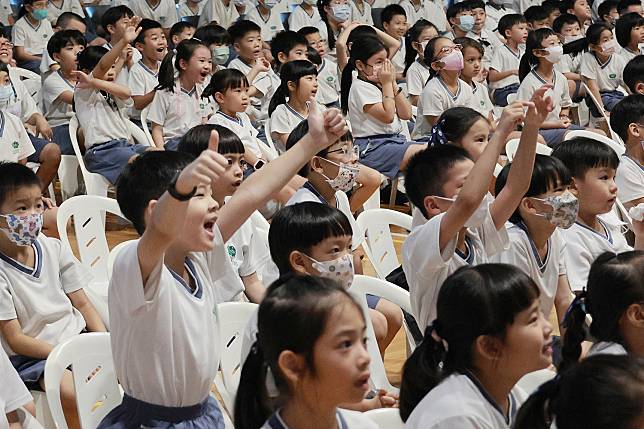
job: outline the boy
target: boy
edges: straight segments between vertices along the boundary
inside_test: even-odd
[[[140,112],[151,103],[155,94],[155,88],[158,84],[158,73],[160,64],[167,52],[167,41],[160,23],[147,19],[142,19],[139,25],[140,32],[134,42],[135,47],[141,54],[142,59],[133,65],[129,73],[129,84],[132,94],[134,105],[130,113],[131,120],[138,125],[141,125]]]
[[[131,0],[130,4],[134,15],[156,21],[160,23],[167,39],[169,36],[171,27],[178,21],[177,10],[174,0]]]
[[[493,51],[496,48],[504,44],[494,32],[486,28],[486,18],[485,5],[483,0],[469,0],[472,13],[475,19],[475,23],[473,29],[469,32],[467,36],[481,43],[485,51],[483,59],[483,69],[488,70],[491,62]]]
[[[222,26],[211,24],[200,28],[195,32],[194,37],[200,40],[210,48],[211,52],[213,65],[211,73],[213,74],[220,70],[228,61],[230,54],[230,37],[227,31]],[[204,88],[210,82],[208,77],[204,84]]]
[[[399,41],[400,41],[400,48],[391,59],[392,64],[395,66],[396,78],[398,80],[403,80],[404,78],[403,74],[405,67],[405,43],[404,36],[408,29],[405,11],[399,4],[390,4],[382,10],[381,19],[382,26],[385,33]]]
[[[14,45],[14,54],[19,66],[35,73],[39,71],[42,53],[46,48],[47,42],[54,32],[50,23],[46,18],[48,1],[44,0],[36,0],[29,4],[25,4],[22,8],[24,12],[23,16],[17,20],[12,29],[12,38]],[[37,13],[39,18],[37,19],[32,16]]]
[[[572,189],[575,189],[579,203],[579,210],[576,223],[571,227],[562,231],[567,246],[565,257],[569,281],[572,290],[577,293],[585,288],[591,264],[601,254],[607,251],[618,253],[631,250],[622,231],[623,224],[611,213],[617,196],[617,187],[615,181],[615,173],[620,161],[618,155],[610,146],[589,138],[574,138],[559,146],[553,151],[552,156],[559,158],[570,171],[573,179]],[[635,235],[635,249],[644,249],[644,233],[643,222],[633,221],[632,228]]]
[[[575,15],[581,24],[584,31],[590,25],[592,16],[590,5],[588,4],[587,0],[563,0],[562,2],[561,9],[562,13],[569,13]]]
[[[0,169],[0,228],[4,231],[0,236],[0,328],[3,347],[27,387],[33,389],[44,390],[44,371],[46,358],[57,344],[86,330],[96,332],[105,331],[105,326],[83,290],[83,286],[89,283],[91,276],[74,257],[69,249],[62,246],[61,241],[40,234],[44,208],[40,180],[28,167],[14,163],[2,163]],[[72,376],[70,371],[65,371],[61,385],[61,398],[68,425],[73,428],[79,427]]]
[[[631,94],[644,94],[644,55],[639,55],[628,62],[624,70],[624,80]]]
[[[193,25],[188,22],[184,21],[180,21],[175,23],[170,30],[169,37],[174,49],[180,42],[184,40],[193,38],[196,29]]]
[[[548,27],[551,29],[555,19],[557,18],[563,13],[560,9],[560,5],[559,0],[545,0],[541,5],[545,12],[548,16]]]
[[[640,0],[620,0],[617,9],[620,16],[629,13],[635,12],[640,14],[644,16],[644,7]]]
[[[476,80],[480,73],[482,68],[482,60],[484,53],[484,48],[479,42],[473,39],[465,37],[453,40],[455,44],[460,44],[465,66],[461,72],[460,79],[470,85],[472,89],[472,94],[470,107],[480,113],[490,121],[490,124],[494,124],[493,109],[494,107],[488,93],[487,87]]]
[[[245,18],[259,24],[261,28],[261,36],[263,41],[270,42],[276,35],[284,30],[279,10],[277,10],[278,0],[258,0],[256,7],[252,7],[245,16]]]
[[[69,12],[80,16],[85,17],[85,13],[82,4],[80,0],[49,0],[47,9],[48,11],[47,19],[49,20],[53,27],[61,14]]]
[[[447,10],[446,15],[447,19],[452,30],[444,36],[452,38],[466,37],[469,32],[474,28],[475,19],[472,13],[470,3],[467,1],[452,4]]]
[[[581,64],[582,52],[563,54],[560,62],[554,65],[554,68],[562,73],[567,78],[570,97],[575,102],[579,102],[584,97],[585,92],[582,86],[581,69]],[[553,29],[562,40],[563,45],[575,42],[583,38],[581,25],[578,19],[575,15],[564,13],[553,22]]]
[[[218,135],[212,132],[208,149],[190,164],[190,155],[177,152],[155,151],[144,154],[127,167],[117,187],[117,198],[120,208],[142,236],[125,247],[115,260],[114,273],[109,288],[109,303],[114,362],[117,376],[125,392],[123,403],[108,414],[98,428],[127,424],[130,427],[167,425],[185,423],[186,427],[223,428],[223,417],[209,391],[218,368],[219,356],[218,320],[214,310],[218,292],[212,284],[232,269],[224,245],[256,209],[267,202],[270,195],[282,188],[315,153],[332,144],[348,129],[338,110],[329,110],[323,114],[313,108],[309,114],[310,132],[294,149],[267,164],[244,181],[229,202],[220,210],[211,196],[210,184],[224,174],[228,162],[218,151]]]
[[[327,107],[339,107],[340,80],[338,74],[338,69],[337,64],[326,56],[326,43],[321,37],[318,29],[315,27],[304,27],[297,32],[305,37],[310,47],[316,50],[320,58],[320,63],[318,66],[318,91],[316,96],[316,100]],[[311,61],[311,56],[309,53],[309,58]]]
[[[511,8],[505,6],[502,0],[491,0],[486,3],[485,7],[486,17],[486,28],[491,31],[495,32],[498,31],[498,23],[501,18],[505,15],[512,14],[516,14],[517,12]],[[503,36],[503,34],[499,32],[500,35]]]
[[[529,30],[536,30],[540,28],[549,28],[549,16],[544,8],[540,6],[529,6],[525,11],[524,14]]]
[[[124,5],[108,8],[101,18],[101,24],[104,30],[109,35],[109,42],[104,47],[111,50],[122,38],[128,26],[138,24],[140,18],[134,18],[134,14],[130,8]],[[118,82],[124,85],[128,84],[128,72],[130,68],[141,60],[141,54],[138,50],[128,46],[125,57],[118,60],[115,66],[116,75],[118,76]]]
[[[207,0],[204,5],[199,19],[198,26],[199,27],[213,23],[217,24],[225,28],[227,28],[238,20],[246,11],[246,3],[242,0]]]
[[[271,53],[277,65],[278,72],[282,65],[287,62],[297,60],[307,60],[307,39],[299,33],[292,31],[282,31],[276,35],[271,44]]]
[[[181,21],[185,18],[196,17],[200,16],[203,8],[204,2],[201,0],[187,0],[179,2],[178,10],[178,17]]]
[[[614,28],[616,22],[619,18],[619,14],[617,9],[619,2],[616,0],[606,0],[599,5],[598,10],[598,19],[608,25],[612,28]]]
[[[425,218],[415,225],[402,247],[403,269],[409,285],[413,314],[421,331],[436,318],[436,299],[441,284],[445,278],[462,266],[485,263],[488,258],[505,247],[508,239],[505,224],[528,189],[534,161],[538,129],[547,115],[549,101],[544,95],[549,86],[544,86],[535,92],[526,114],[520,145],[511,169],[508,184],[491,203],[485,198],[494,167],[505,144],[505,138],[524,117],[522,103],[517,103],[505,109],[496,131],[476,163],[471,160],[462,148],[446,145],[430,148],[415,155],[410,161],[405,178],[407,194],[410,200]]]
[[[495,105],[504,107],[508,105],[507,99],[508,95],[517,93],[519,86],[519,80],[518,73],[520,61],[525,49],[523,47],[527,38],[528,32],[526,19],[522,15],[516,14],[509,14],[504,16],[499,20],[498,31],[506,40],[505,44],[494,48],[489,68],[488,81],[489,79],[489,87],[492,91],[492,95]]]

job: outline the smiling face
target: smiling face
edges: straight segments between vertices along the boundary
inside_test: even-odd
[[[13,45],[10,40],[0,35],[0,62],[7,64],[10,64],[13,58]]]
[[[383,22],[383,27],[386,33],[393,37],[398,39],[402,38],[405,34],[408,28],[406,16],[402,15],[394,15],[389,22]]]
[[[152,59],[154,61],[162,61],[167,52],[167,41],[162,29],[160,28],[154,28],[146,31],[144,36],[143,43],[136,43],[137,49],[141,52],[144,57]]]
[[[190,61],[180,60],[179,64],[183,75],[190,81],[196,83],[203,83],[206,77],[210,74],[212,67],[211,51],[205,46],[197,46],[189,60]]]

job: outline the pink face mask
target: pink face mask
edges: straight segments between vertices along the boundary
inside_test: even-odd
[[[464,67],[464,61],[462,53],[459,49],[454,49],[448,54],[440,60],[444,65],[443,69],[453,71],[461,71]]]

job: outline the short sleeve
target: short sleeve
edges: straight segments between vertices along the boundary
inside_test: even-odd
[[[419,96],[422,92],[424,84],[425,84],[422,73],[420,71],[420,67],[414,65],[418,63],[413,63],[408,71],[407,78],[407,82],[408,94],[414,96]]]
[[[447,266],[455,251],[457,243],[456,235],[445,247],[441,253],[439,245],[440,239],[440,226],[444,213],[430,219],[424,224],[414,228],[404,244],[403,251],[403,261],[407,261],[408,267],[423,276],[428,276],[436,270]]]
[[[532,84],[530,76],[529,75],[524,78],[519,87],[517,93],[517,100],[525,101],[529,101],[532,97],[535,89]]]
[[[492,59],[491,60],[490,65],[490,69],[493,69],[497,71],[503,71],[503,60],[501,52],[502,48],[503,50],[503,45],[502,45],[493,49]]]
[[[558,255],[556,255],[558,258],[558,272],[559,276],[567,275],[567,268],[565,260],[566,248],[566,242],[559,236],[556,238],[559,242],[560,246]]]
[[[289,134],[292,132],[293,128],[290,123],[286,109],[284,105],[279,105],[276,109],[271,116],[270,121],[270,131],[279,133],[284,134]]]
[[[360,87],[357,93],[359,104],[363,106],[364,111],[364,106],[382,103],[382,93],[380,89],[376,86],[369,83],[364,82],[360,82]],[[356,85],[359,81],[355,80],[353,84]]]
[[[253,86],[264,95],[268,94],[272,84],[271,79],[268,72],[262,72],[253,80],[252,85]]]
[[[33,399],[31,395],[18,374],[10,362],[5,352],[0,347],[0,380],[2,380],[0,387],[0,403],[4,404],[4,410],[0,411],[5,414],[12,412],[25,405]]]
[[[145,80],[144,76],[140,72],[140,66],[135,69],[130,71],[128,79],[129,86],[131,90],[131,96],[141,96],[146,94],[145,89]]]
[[[26,33],[24,29],[21,25],[14,25],[12,33],[12,42],[15,47],[24,47],[25,45],[26,37]]]
[[[73,0],[72,3],[72,12],[73,12],[85,18],[85,13],[83,8],[79,0]]]
[[[81,289],[90,283],[92,276],[87,268],[82,265],[73,255],[68,247],[62,245],[62,243],[58,240],[52,238],[48,240],[56,240],[59,247],[59,262],[60,278],[63,289],[66,294],[74,292]]]
[[[17,315],[12,296],[11,291],[11,287],[9,281],[5,276],[0,273],[0,320],[10,320],[17,319]],[[0,353],[2,353],[2,349],[0,346]]]
[[[227,253],[227,249],[220,232],[219,228],[216,224],[213,230],[215,236],[214,241],[214,249],[204,253],[206,260],[208,269],[212,280],[214,282],[224,277],[227,273],[234,272],[230,259]]]
[[[591,53],[584,53],[582,56],[580,72],[583,77],[590,79],[597,79],[597,71],[595,65],[595,61]]]
[[[565,264],[567,268],[567,275],[571,289],[576,292],[580,291],[586,287],[589,270],[594,258],[588,248],[585,246],[578,240],[569,240],[568,238],[565,254]]]
[[[562,74],[560,74],[556,77],[564,82],[563,86],[562,84],[563,90],[559,92],[561,92],[561,99],[560,104],[562,108],[567,108],[571,106],[572,104],[572,100],[569,93],[567,85],[567,81],[566,77]]]
[[[617,191],[619,199],[624,203],[639,199],[644,197],[644,170],[638,166],[630,159],[625,159],[623,157],[617,169],[615,180],[618,186]]]
[[[20,100],[21,108],[21,118],[22,122],[27,122],[30,117],[34,114],[40,112],[33,98],[29,93],[29,92],[22,81],[14,81],[13,84]]]
[[[178,15],[176,7],[174,1],[170,0],[165,0],[165,4],[167,12],[167,16],[163,20],[162,24],[164,28],[171,28],[178,20]]]
[[[422,99],[421,112],[418,112],[424,116],[440,116],[447,107],[444,102],[444,100],[440,93],[436,90],[434,85],[430,85],[431,81],[430,81],[423,90],[421,95]]]
[[[168,91],[164,90],[157,90],[154,96],[153,100],[150,105],[148,115],[148,120],[159,125],[164,125],[166,118],[168,106],[168,99],[167,95]]]
[[[46,78],[43,83],[43,98],[46,105],[50,105],[54,103],[65,91],[73,92],[73,90],[59,77],[57,73],[53,73]]]
[[[7,113],[6,112],[5,117],[10,124],[16,129],[16,133],[18,137],[18,140],[20,147],[17,157],[18,160],[24,159],[33,154],[35,150],[29,138],[25,128],[22,124],[19,118],[16,117]]]

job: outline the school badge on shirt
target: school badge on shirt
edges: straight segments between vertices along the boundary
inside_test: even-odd
[[[13,153],[15,154],[19,153],[20,147],[20,145],[18,141],[15,141],[11,143]]]
[[[228,245],[227,248],[227,252],[232,262],[236,256],[237,251],[233,245]]]

